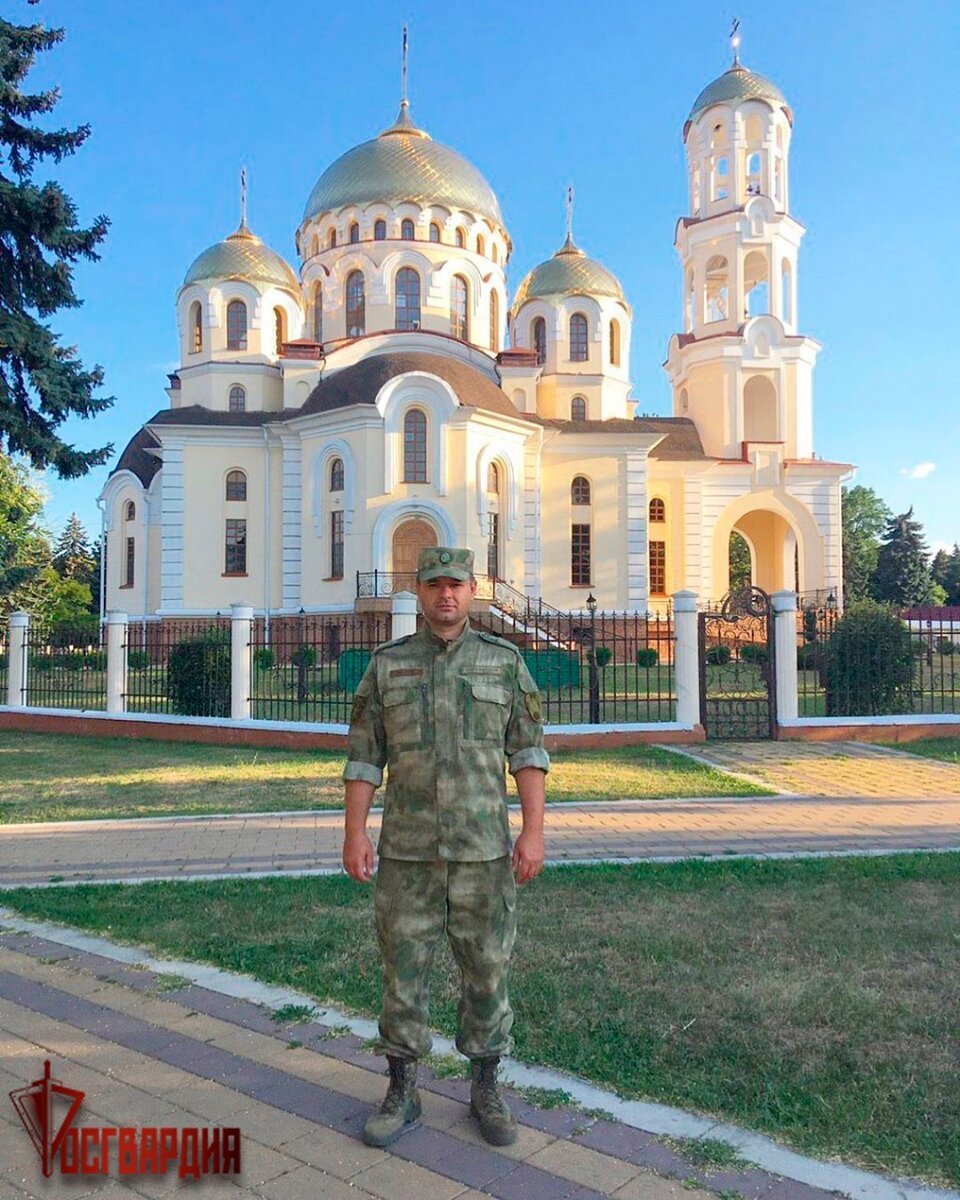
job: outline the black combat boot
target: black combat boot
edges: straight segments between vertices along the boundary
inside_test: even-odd
[[[416,1084],[417,1074],[417,1060],[387,1055],[390,1081],[387,1092],[379,1111],[366,1120],[363,1133],[363,1141],[369,1146],[384,1147],[393,1143],[408,1129],[413,1128],[421,1114],[421,1102]]]
[[[497,1083],[499,1056],[471,1059],[472,1075],[470,1108],[472,1114],[478,1121],[481,1135],[488,1143],[498,1146],[510,1145],[517,1141],[518,1133],[517,1122],[499,1091]]]

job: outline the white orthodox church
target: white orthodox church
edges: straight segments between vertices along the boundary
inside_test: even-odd
[[[750,547],[755,585],[841,594],[840,484],[851,468],[814,456],[811,379],[819,344],[798,330],[797,277],[802,226],[790,213],[789,156],[794,114],[777,86],[735,63],[700,93],[682,130],[688,165],[688,210],[675,231],[684,295],[682,329],[670,338],[666,361],[674,416],[636,418],[630,394],[631,307],[616,276],[568,239],[509,294],[506,274],[513,246],[494,191],[471,163],[415,125],[405,99],[393,125],[347,152],[323,172],[308,198],[296,235],[299,273],[245,224],[195,258],[176,297],[181,366],[170,378],[169,403],[131,439],[102,493],[108,551],[105,607],[165,618],[210,613],[244,602],[267,614],[353,611],[362,593],[408,586],[421,545],[454,543],[474,549],[478,574],[562,610],[583,609],[591,591],[601,610],[656,611],[681,587],[715,599],[727,591],[730,534],[738,530]]]

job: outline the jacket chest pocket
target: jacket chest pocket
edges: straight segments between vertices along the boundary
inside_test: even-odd
[[[506,726],[510,709],[510,691],[500,683],[490,680],[461,678],[463,737],[464,742],[503,746]]]
[[[404,686],[389,688],[383,691],[381,698],[383,720],[388,749],[397,751],[415,748],[422,744],[426,723],[426,687]]]

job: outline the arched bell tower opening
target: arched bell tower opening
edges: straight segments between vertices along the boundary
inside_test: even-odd
[[[784,589],[799,591],[798,570],[798,537],[791,524],[780,514],[771,510],[756,509],[741,516],[737,521],[728,540],[728,546],[738,534],[747,545],[750,559],[750,578],[738,582],[731,572],[726,591],[749,582],[769,594]],[[728,563],[734,557],[728,553]]]

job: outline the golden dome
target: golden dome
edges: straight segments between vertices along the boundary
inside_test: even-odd
[[[253,282],[274,284],[300,294],[299,285],[294,271],[286,261],[251,232],[244,221],[239,228],[225,240],[210,247],[198,256],[186,273],[183,286],[206,279],[240,279]]]
[[[733,66],[703,89],[693,106],[688,120],[693,121],[703,112],[714,104],[723,103],[734,104],[751,100],[761,100],[776,108],[782,108],[792,125],[792,113],[783,94],[771,81],[759,74],[751,72],[735,61]]]
[[[454,150],[431,139],[427,133],[417,127],[409,116],[408,103],[403,101],[396,121],[378,136],[347,151],[324,172],[312,190],[304,211],[304,221],[326,211],[336,211],[348,205],[365,205],[377,202],[395,204],[407,201],[421,205],[436,204],[451,209],[462,209],[477,216],[486,217],[502,227],[502,218],[498,201],[489,185],[477,169]]]
[[[609,296],[625,302],[623,290],[615,276],[600,263],[588,257],[573,242],[569,234],[564,244],[556,254],[530,271],[519,286],[513,305],[513,311],[518,310],[524,303],[533,298],[579,294]]]

